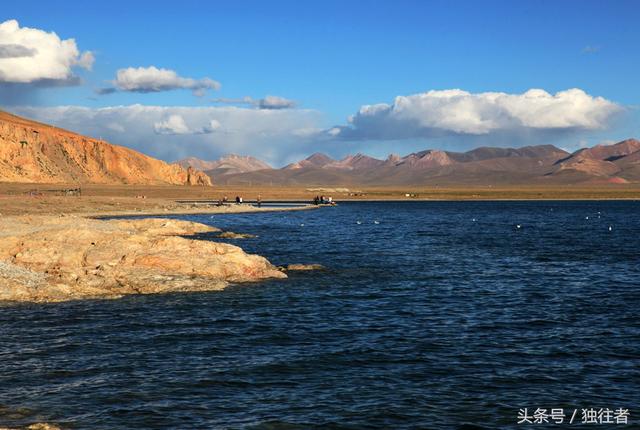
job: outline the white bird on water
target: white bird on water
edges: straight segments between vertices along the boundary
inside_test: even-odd
[[[360,225],[363,223],[360,221],[356,221],[357,224]]]
[[[608,232],[609,230],[611,232],[612,230],[612,226],[609,226],[608,228]]]
[[[306,225],[303,223],[301,223],[300,226],[303,227]]]
[[[521,225],[519,224],[517,224],[516,227],[517,229],[521,229]]]
[[[376,220],[375,219],[374,224],[380,224],[380,222]]]

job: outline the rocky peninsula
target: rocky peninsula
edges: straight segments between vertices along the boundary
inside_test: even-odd
[[[100,220],[72,214],[68,215],[27,215],[1,217],[0,222],[0,301],[37,302],[51,302],[80,299],[115,298],[130,294],[143,294],[182,291],[220,290],[232,282],[249,282],[272,278],[286,278],[285,274],[263,257],[246,253],[238,246],[195,239],[190,237],[198,233],[220,231],[214,227],[192,222],[156,218],[117,220]]]

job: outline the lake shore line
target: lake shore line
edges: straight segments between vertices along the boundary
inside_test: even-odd
[[[147,199],[136,199],[133,203],[141,207],[133,207],[130,199],[115,201],[82,197],[47,196],[40,199],[27,196],[15,196],[0,201],[0,302],[55,302],[72,300],[117,298],[130,294],[143,294],[185,291],[220,290],[232,283],[242,283],[287,277],[283,270],[274,266],[263,257],[246,253],[238,246],[215,241],[215,237],[226,238],[243,238],[247,235],[223,231],[205,224],[176,220],[174,215],[252,213],[310,210],[319,208],[310,204],[297,207],[256,207],[249,204],[203,205],[184,205],[171,201]],[[194,240],[193,235],[209,234],[213,240]]]
[[[130,294],[144,294],[186,291],[221,290],[231,283],[253,282],[268,279],[287,278],[286,274],[263,257],[245,253],[239,246],[207,240],[194,240],[193,236],[207,234],[213,238],[222,233],[219,229],[203,224],[172,219],[150,218],[99,220],[77,215],[26,215],[0,218],[0,302],[55,302],[72,300],[117,298]]]
[[[0,215],[77,213],[100,215],[140,214],[159,215],[166,213],[205,213],[198,205],[179,203],[180,201],[199,202],[217,202],[225,197],[230,201],[234,201],[236,196],[242,197],[246,203],[255,202],[259,196],[264,204],[286,202],[311,203],[315,196],[323,195],[332,197],[335,202],[358,201],[515,201],[546,200],[640,200],[640,184],[633,183],[623,184],[529,185],[496,186],[484,185],[428,186],[388,186],[382,187],[350,185],[344,187],[296,185],[288,186],[268,186],[264,185],[244,186],[222,185],[216,184],[212,187],[191,186],[127,185],[82,185],[80,195],[65,196],[63,190],[78,189],[78,184],[46,184],[0,183]],[[239,210],[231,203],[224,211]],[[257,210],[246,204],[242,210]],[[214,205],[205,209],[217,210]],[[262,206],[261,210],[275,209]]]

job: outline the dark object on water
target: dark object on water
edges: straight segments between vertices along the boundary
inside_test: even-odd
[[[282,271],[302,271],[323,270],[327,270],[326,267],[320,264],[289,264],[289,265],[282,267],[278,267]]]

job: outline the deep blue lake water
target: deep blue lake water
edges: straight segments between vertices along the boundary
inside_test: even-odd
[[[383,203],[348,203],[312,211],[181,217],[260,237],[230,242],[269,258],[274,264],[321,263],[329,271],[290,274],[290,279],[230,287],[220,292],[133,296],[118,300],[0,307],[0,405],[0,426],[46,421],[75,429],[372,429],[541,428],[535,425],[516,425],[519,408],[563,408],[566,414],[585,408],[630,409],[630,422],[640,423],[640,202],[391,202]]]

